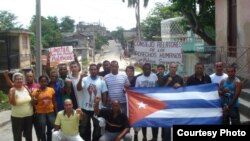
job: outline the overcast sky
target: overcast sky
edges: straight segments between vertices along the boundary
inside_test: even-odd
[[[109,30],[115,30],[117,26],[121,26],[126,29],[130,29],[135,27],[135,13],[133,8],[127,8],[127,2],[123,4],[122,0],[41,0],[41,15],[46,17],[49,16],[57,16],[60,20],[60,18],[65,16],[69,16],[77,22],[82,21],[89,23],[96,22],[98,23],[100,21],[102,25],[104,25]],[[29,25],[32,15],[35,15],[36,0],[0,0],[0,10],[6,10],[14,14],[19,18],[16,20],[26,28]],[[165,2],[168,0],[149,0],[148,8],[141,7],[141,20],[145,19],[150,10],[154,8],[156,2]]]

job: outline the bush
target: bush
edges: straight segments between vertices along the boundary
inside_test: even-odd
[[[7,94],[6,94],[2,91],[0,91],[0,111],[1,111],[5,110],[10,109],[10,104],[9,103]]]

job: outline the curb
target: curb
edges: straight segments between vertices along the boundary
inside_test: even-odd
[[[0,123],[0,127],[2,127],[9,123],[11,121],[9,120],[7,121],[5,121]]]
[[[11,112],[10,110],[5,110],[7,111],[1,111],[0,114],[0,127],[2,127],[9,123],[10,122],[10,118]]]

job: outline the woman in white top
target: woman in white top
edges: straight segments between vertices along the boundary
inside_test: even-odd
[[[14,141],[21,141],[22,139],[22,134],[23,132],[26,139],[26,141],[32,141],[32,133],[33,111],[32,100],[29,92],[27,88],[23,86],[24,76],[20,73],[14,73],[12,78],[14,83],[13,87],[9,90],[9,95],[8,93],[9,99],[9,101],[11,105],[11,118],[13,137],[14,137]]]

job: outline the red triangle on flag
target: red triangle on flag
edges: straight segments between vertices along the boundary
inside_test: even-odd
[[[165,108],[167,105],[166,103],[159,100],[155,99],[151,97],[149,97],[139,93],[132,90],[127,89],[128,104],[129,118],[130,125],[132,125],[138,121],[151,114],[155,112]]]

